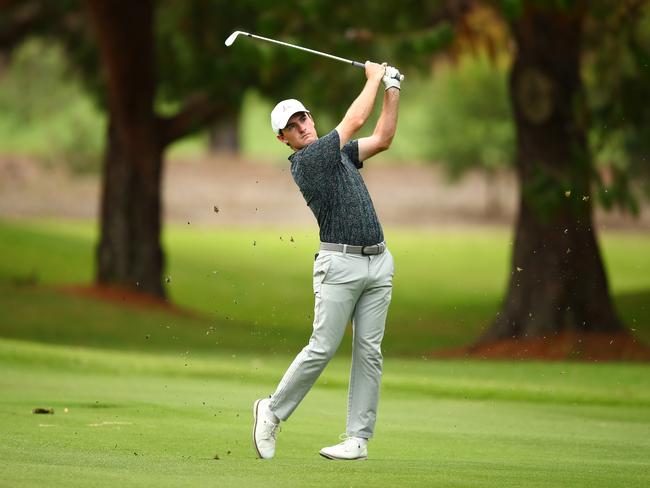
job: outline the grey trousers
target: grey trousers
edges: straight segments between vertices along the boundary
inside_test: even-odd
[[[330,251],[321,251],[314,264],[313,285],[315,300],[313,331],[308,344],[297,356],[287,370],[271,398],[270,407],[276,416],[286,421],[305,396],[339,347],[347,325],[352,318],[353,336],[353,349],[349,388],[346,432],[348,436],[371,438],[374,430],[382,371],[381,343],[383,338],[388,308],[391,298],[394,267],[392,255],[387,249],[383,254],[366,256]]]

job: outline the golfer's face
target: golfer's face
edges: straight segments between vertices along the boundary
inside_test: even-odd
[[[293,149],[298,150],[317,140],[317,136],[313,119],[305,112],[300,112],[293,115],[289,120],[286,126],[282,131],[282,136],[285,140],[282,142],[287,142]]]

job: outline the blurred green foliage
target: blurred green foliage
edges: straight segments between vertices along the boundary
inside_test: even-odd
[[[488,172],[493,172],[499,168],[508,167],[512,164],[514,149],[514,127],[507,89],[507,72],[505,68],[481,55],[476,56],[464,56],[456,66],[447,66],[436,73],[428,91],[428,104],[421,108],[428,115],[427,126],[428,137],[420,139],[427,144],[426,153],[429,159],[444,163],[453,178],[457,178],[469,168],[480,168]]]
[[[33,40],[19,49],[0,80],[2,110],[0,114],[0,152],[26,154],[69,166],[75,171],[93,171],[99,168],[106,121],[105,114],[98,108],[66,61],[64,52],[60,46]],[[498,85],[505,75],[502,69],[492,65],[486,60],[467,57],[457,68],[450,67],[441,71],[440,76],[421,76],[415,73],[407,79],[400,111],[400,124],[391,151],[383,156],[384,161],[422,162],[432,159],[446,164],[456,176],[465,168],[481,164],[483,156],[495,155],[495,146],[486,139],[500,124],[509,126],[505,87]],[[244,155],[264,162],[271,161],[285,163],[288,150],[276,140],[270,129],[269,115],[273,102],[259,94],[259,90],[248,90],[242,100],[240,124],[240,143]],[[203,132],[170,148],[173,155],[198,155],[205,150],[206,138]],[[332,114],[332,110],[321,112],[317,108],[313,110],[321,135],[333,127],[342,113]],[[478,116],[474,103],[482,104],[481,116],[491,116],[494,123],[481,134],[482,119]],[[159,100],[159,111],[172,114],[177,108],[173,103]],[[466,130],[469,124],[480,128],[476,133],[484,139],[472,141]],[[347,68],[355,76],[360,87],[363,80],[363,71]],[[454,132],[455,145],[446,146],[450,131]],[[370,133],[374,121],[369,121],[362,135]],[[470,149],[464,153],[456,151],[458,145]],[[312,97],[304,100],[308,106],[317,101]],[[505,114],[506,120],[497,120],[498,113]],[[350,102],[356,94],[345,92]],[[284,96],[293,96],[294,92],[286,90]],[[490,107],[496,101],[501,107]],[[499,164],[494,160],[491,164],[495,167]],[[472,80],[476,73],[480,79]]]
[[[99,169],[105,133],[106,117],[83,91],[79,79],[66,62],[64,50],[58,44],[46,44],[43,40],[32,39],[19,47],[13,54],[12,63],[0,73],[0,152],[35,156],[49,164],[65,164],[74,172],[93,172]]]
[[[592,120],[590,138],[599,172],[599,201],[607,208],[618,207],[637,214],[639,197],[650,198],[650,2],[637,2],[625,1],[615,4],[601,0],[596,2],[598,9],[594,8],[594,16],[588,29],[589,55],[591,62],[587,64],[585,75]]]

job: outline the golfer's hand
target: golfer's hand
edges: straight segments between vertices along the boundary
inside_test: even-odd
[[[381,81],[385,73],[386,66],[381,64],[374,63],[366,60],[365,67],[365,72],[367,80],[374,80],[378,82]]]
[[[384,75],[382,79],[386,91],[390,88],[394,88],[401,89],[401,82],[404,78],[399,71],[395,68],[391,66],[386,66]]]

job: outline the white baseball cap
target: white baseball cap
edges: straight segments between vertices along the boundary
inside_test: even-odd
[[[279,102],[271,112],[271,123],[273,131],[277,134],[279,134],[280,130],[285,128],[289,119],[296,113],[301,112],[309,112],[300,101],[293,99],[289,99]]]

